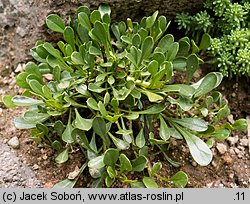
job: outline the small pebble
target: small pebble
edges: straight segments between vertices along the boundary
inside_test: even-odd
[[[240,139],[240,145],[247,147],[249,143],[249,140],[247,139]]]
[[[223,159],[226,165],[227,164],[228,165],[233,163],[233,158],[228,155],[225,155],[224,154]]]
[[[232,137],[228,137],[227,140],[228,141],[230,145],[235,145],[238,141],[239,139],[237,134],[236,136]]]
[[[192,166],[196,167],[197,165],[198,164],[194,161],[192,161]]]
[[[7,144],[14,149],[18,149],[20,147],[20,143],[18,138],[16,136],[12,138],[8,141],[8,143]]]
[[[217,143],[216,147],[220,154],[225,154],[227,151],[227,146],[226,145],[221,143]]]
[[[36,164],[34,164],[33,167],[34,170],[38,170],[39,168],[40,167]]]

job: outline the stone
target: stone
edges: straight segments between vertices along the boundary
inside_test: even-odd
[[[233,158],[232,157],[228,155],[224,155],[222,158],[225,164],[229,165],[233,163]]]
[[[228,121],[232,124],[236,123],[235,122],[235,121],[232,114],[231,114],[227,116]]]
[[[28,188],[35,187],[40,187],[41,185],[41,181],[37,180],[33,171],[19,159],[14,151],[11,151],[11,148],[6,144],[0,143],[0,188],[11,188],[30,187]]]
[[[14,149],[18,149],[20,147],[20,143],[18,138],[16,136],[12,138],[8,141],[8,143],[7,144]]]
[[[35,164],[34,163],[33,168],[34,170],[38,170],[39,169],[39,165]]]
[[[225,154],[227,151],[227,146],[225,144],[221,143],[217,143],[216,147],[219,153],[221,154]]]
[[[240,139],[240,145],[243,146],[247,147],[249,144],[249,140],[247,139]]]
[[[192,166],[196,167],[197,165],[198,164],[194,161],[192,161]]]
[[[227,140],[228,141],[230,145],[234,145],[238,142],[239,138],[237,134],[236,136],[232,137],[228,137]]]

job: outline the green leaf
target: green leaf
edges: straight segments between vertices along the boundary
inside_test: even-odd
[[[96,85],[97,84],[89,83],[88,89],[93,92],[100,93],[106,90],[105,88],[102,88]]]
[[[187,68],[186,66],[187,74],[188,74],[187,78],[188,84],[191,79],[192,79],[193,75],[198,68],[199,66],[199,62],[198,57],[194,54],[190,55],[187,59],[186,64],[187,62]]]
[[[109,6],[110,5],[105,4],[101,4],[98,8],[99,13],[100,12],[102,18],[105,14],[111,15],[109,14],[111,14],[111,10]]]
[[[150,63],[148,65],[148,70],[151,74],[153,77],[158,71],[158,62],[155,60],[154,60],[150,61]]]
[[[151,177],[158,173],[162,167],[162,166],[161,162],[157,162],[156,164],[155,162],[152,168],[150,173],[150,177]]]
[[[216,130],[212,133],[211,133],[208,135],[218,140],[224,140],[228,138],[230,136],[231,132],[230,130],[226,129],[220,129]]]
[[[161,93],[170,92],[175,92],[179,93],[184,96],[191,97],[195,92],[195,88],[189,85],[181,84],[175,84],[171,85],[167,85],[158,91],[156,91],[160,93],[163,92]]]
[[[108,40],[108,38],[107,33],[105,29],[104,24],[99,21],[96,21],[94,25],[94,27],[89,33],[90,37],[94,40],[98,41],[98,42],[103,44],[106,51],[107,49],[108,51],[108,47],[110,43]],[[109,56],[109,53],[105,53],[108,54]]]
[[[30,87],[26,80],[26,79],[29,74],[30,73],[24,72],[22,72],[18,74],[15,79],[16,79],[16,84],[20,87],[26,89],[30,89]]]
[[[200,51],[198,46],[196,44],[194,40],[192,39],[191,38],[192,49],[192,53],[196,53]]]
[[[85,28],[88,30],[86,31],[90,31],[92,27],[90,23],[90,21],[89,17],[86,13],[82,12],[81,11],[78,15],[78,19],[80,24]]]
[[[163,53],[167,52],[169,50],[169,46],[174,43],[174,39],[173,35],[169,34],[168,34],[165,36],[159,41],[158,46],[160,48],[161,48]]]
[[[68,159],[68,154],[69,152],[68,148],[66,149],[58,155],[55,159],[56,163],[60,164],[65,163]]]
[[[90,97],[90,94],[87,90],[87,86],[85,84],[81,84],[76,86],[76,91],[84,96],[89,97]]]
[[[129,185],[131,185],[131,188],[146,188],[144,184],[142,183],[144,182],[133,182]]]
[[[39,95],[39,96],[43,96],[44,94],[42,89],[42,85],[36,80],[33,79],[29,81],[29,84],[32,90],[33,91],[35,91],[33,92]]]
[[[108,82],[111,86],[112,85],[115,83],[115,80],[113,76],[112,75],[108,77]]]
[[[227,104],[225,104],[217,113],[216,117],[213,118],[213,119],[216,123],[220,121],[222,119],[226,117],[230,114],[230,110]]]
[[[148,109],[141,111],[135,111],[132,113],[137,114],[158,114],[165,110],[166,107],[162,104],[157,104],[155,105],[154,105]]]
[[[89,49],[89,53],[92,55],[97,56],[102,56],[102,54],[101,50],[93,46],[92,45]]]
[[[63,33],[64,29],[65,29],[65,25],[61,18],[57,15],[56,14],[52,14],[48,16],[47,15],[46,22],[46,23],[48,27],[49,28],[53,31]]]
[[[106,125],[106,124],[103,118],[99,117],[95,117],[97,118],[94,118],[93,122],[93,126],[94,132],[103,138],[103,136],[104,138],[107,132]]]
[[[179,132],[174,128],[170,128],[170,133],[171,137],[173,137],[177,139],[183,139],[183,138]]]
[[[53,56],[56,58],[61,60],[62,59],[61,52],[59,50],[55,49],[51,43],[45,42],[43,45],[43,46],[46,50],[48,52]],[[47,59],[49,56],[48,54],[48,56]]]
[[[148,28],[148,29],[152,27],[154,24],[158,15],[158,11],[154,12],[155,13],[151,16],[147,17],[146,22],[146,28]]]
[[[2,100],[5,106],[9,107],[7,108],[13,108],[17,106],[12,102],[12,100],[13,96],[8,95],[4,95],[2,98]]]
[[[154,45],[154,41],[152,37],[151,36],[147,36],[149,37],[146,37],[142,44],[141,49],[142,53],[141,57],[142,55],[142,59],[144,59],[148,58],[150,54],[152,51]]]
[[[82,24],[78,24],[77,31],[77,32],[79,36],[81,41],[84,42],[89,42],[89,38],[88,31]]]
[[[124,35],[122,37],[121,35],[121,40],[126,43],[130,45],[132,44],[132,41],[128,36]]]
[[[95,10],[91,13],[90,18],[90,20],[92,24],[96,24],[94,23],[101,20],[101,16],[100,12],[101,11]]]
[[[195,91],[194,97],[198,97],[206,94],[217,87],[221,82],[223,77],[223,75],[221,73],[217,72],[212,72],[208,74],[203,78],[196,83],[192,85],[195,89],[196,87],[196,93]]]
[[[139,34],[138,33],[134,35],[132,39],[132,43],[135,47],[139,48],[141,44],[141,38]]]
[[[165,57],[163,53],[159,52],[154,52],[152,58],[152,60],[154,60],[158,62],[158,65],[160,65],[165,61]],[[158,71],[158,66],[157,69]]]
[[[211,138],[207,140],[206,143],[209,148],[212,148],[215,142],[216,141],[212,138]]]
[[[170,61],[174,60],[178,52],[179,46],[178,42],[175,42],[173,43],[169,46],[168,51],[166,55],[166,59],[169,61]]]
[[[114,136],[109,132],[108,133],[109,135],[116,147],[121,150],[127,150],[130,146],[130,144],[129,143]]]
[[[132,167],[133,171],[139,172],[143,171],[146,166],[147,162],[147,160],[145,156],[140,156],[136,158],[132,163]]]
[[[103,161],[106,166],[109,166],[114,167],[119,157],[119,151],[117,149],[109,148],[104,154],[104,159]]]
[[[115,167],[108,166],[107,168],[107,172],[110,178],[113,179],[116,177],[117,173],[115,169],[113,168]]]
[[[59,151],[61,150],[62,146],[62,144],[57,140],[53,141],[53,143],[51,145],[54,150]]]
[[[178,105],[180,106],[182,110],[187,111],[189,111],[193,106],[193,101],[188,97],[180,96],[177,101]]]
[[[36,124],[34,123],[29,122],[25,120],[23,120],[25,119],[21,117],[17,117],[15,118],[14,118],[13,122],[16,128],[21,129],[28,129],[35,128],[36,126]]]
[[[104,105],[107,106],[109,104],[110,100],[110,96],[109,92],[106,92],[104,96]]]
[[[65,128],[63,123],[61,123],[63,122],[59,120],[54,123],[54,128],[58,135],[61,136],[64,131]]]
[[[93,119],[88,119],[82,118],[77,109],[75,109],[76,117],[76,118],[73,124],[74,124],[75,127],[81,130],[83,130],[87,131],[91,129],[92,125]]]
[[[120,32],[118,26],[119,25],[113,24],[112,23],[111,28],[113,33],[117,40],[120,40],[120,35],[121,37]]]
[[[89,17],[90,13],[90,10],[88,6],[81,6],[77,8],[77,14],[81,13],[82,12],[86,13]]]
[[[87,105],[89,108],[94,110],[99,111],[99,108],[97,103],[95,99],[91,98],[88,98],[87,102],[86,100]]]
[[[187,41],[183,38],[179,40],[179,50],[178,55],[184,56],[182,55],[188,55],[190,48],[190,42],[189,40]]]
[[[120,167],[121,165],[120,170],[122,172],[127,171],[129,171],[127,172],[132,171],[132,166],[130,161],[125,154],[120,154],[119,160],[120,162]]]
[[[184,57],[178,57],[174,59],[173,62],[173,68],[179,71],[185,71],[186,69],[187,63],[187,59]]]
[[[247,129],[248,125],[247,120],[243,119],[238,119],[238,121],[237,119],[233,125],[234,130],[243,131],[245,131]]]
[[[63,180],[57,183],[52,187],[55,188],[64,188],[62,189],[67,188],[73,188],[75,185],[77,181],[78,180],[72,180],[66,179],[64,180]]]
[[[175,118],[171,118],[171,121],[175,122],[181,125],[182,125],[182,126],[194,131],[201,132],[205,131],[209,128],[208,127],[207,121],[206,123],[203,119],[197,118],[185,118],[179,119]]]
[[[144,177],[143,180],[143,182],[147,189],[148,188],[158,188],[158,186],[156,182],[150,177]]]
[[[145,144],[144,129],[141,129],[136,138],[136,142],[135,140],[137,146],[140,148],[142,148]]]
[[[113,179],[108,176],[105,178],[105,183],[108,188],[111,187],[115,180],[116,179]]]
[[[104,155],[100,156],[99,156],[92,159],[88,162],[88,167],[94,169],[100,169],[104,167],[105,165],[103,161],[104,159]]]
[[[67,143],[73,143],[74,141],[72,137],[72,133],[73,129],[71,122],[71,114],[69,114],[68,122],[66,128],[62,134],[62,140]]]
[[[68,27],[65,27],[63,34],[64,38],[67,43],[71,45],[72,48],[76,47],[75,46],[75,42],[74,38],[75,39],[74,35],[74,31],[70,26],[66,26]]]
[[[160,120],[160,129],[159,134],[161,138],[165,141],[167,141],[170,137],[170,130],[165,121],[163,117],[161,115],[159,116]]]
[[[211,44],[211,38],[209,34],[205,33],[202,35],[202,37],[201,42],[199,46],[199,49],[205,51]]]
[[[176,125],[175,124],[176,129],[182,134],[185,139],[190,150],[190,152],[192,156],[197,163],[202,166],[206,166],[207,165],[211,162],[212,158],[213,155],[211,151],[208,147],[207,144],[198,137],[189,132],[182,128]]]
[[[23,117],[25,121],[26,120],[28,122],[38,124],[36,123],[41,123],[47,120],[50,116],[49,114],[45,113],[41,113],[35,110],[30,110],[26,112],[25,113]]]
[[[163,100],[163,97],[157,94],[151,92],[147,90],[141,90],[141,92],[147,96],[150,102],[158,102]]]
[[[82,148],[86,149],[91,152],[95,154],[96,153],[95,150],[93,150],[90,146],[88,139],[85,133],[85,131],[79,129],[75,129],[71,132],[73,133],[71,134],[74,141],[76,141]]]
[[[74,51],[71,55],[71,59],[74,64],[79,65],[84,65],[85,64],[81,54],[80,53],[75,51],[75,53]]]
[[[169,181],[172,181],[177,188],[183,188],[187,185],[188,181],[188,177],[186,173],[182,171],[178,171],[180,172],[177,172],[174,176],[169,179]]]

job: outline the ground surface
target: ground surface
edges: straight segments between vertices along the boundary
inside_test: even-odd
[[[7,109],[0,103],[0,182],[0,187],[38,187],[40,186],[49,188],[59,181],[67,177],[70,172],[74,171],[76,166],[80,168],[84,160],[78,152],[71,154],[70,158],[66,165],[55,165],[54,158],[58,155],[50,148],[35,144],[30,138],[30,133],[26,131],[17,130],[13,125],[11,121],[15,116],[21,115],[24,110],[20,109]],[[189,177],[188,187],[192,188],[197,187],[216,187],[220,188],[225,187],[234,188],[241,187],[250,188],[250,164],[249,139],[247,133],[234,132],[232,136],[225,141],[217,141],[213,148],[214,158],[211,164],[206,167],[200,167],[193,161],[185,144],[175,140],[171,140],[172,145],[171,149],[167,152],[170,157],[181,162],[181,167],[177,169],[173,167],[161,157],[151,157],[150,160],[155,162],[160,160],[163,164],[163,168],[160,173],[166,177],[170,177],[179,170],[185,171]],[[246,80],[238,83],[234,80],[225,80],[219,88],[223,93],[225,98],[228,99],[232,114],[229,120],[236,119],[242,117],[246,118],[250,113],[249,103],[250,89]],[[4,78],[0,79],[0,95],[7,92],[17,92],[13,82],[13,78]],[[17,137],[20,143],[19,147],[15,150],[7,145],[9,141],[12,137]],[[89,187],[89,177],[83,175],[78,186],[81,187]],[[116,187],[123,187],[124,185],[117,183]],[[166,186],[166,183],[161,183],[162,187]]]

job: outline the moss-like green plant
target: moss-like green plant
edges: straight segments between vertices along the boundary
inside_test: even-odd
[[[207,0],[204,5],[207,10],[198,13],[192,16],[186,13],[176,15],[176,21],[179,25],[179,29],[184,29],[188,32],[185,34],[191,34],[197,41],[203,33],[208,33],[212,36],[211,45],[208,50],[208,53],[217,58],[217,65],[219,70],[223,75],[232,77],[232,75],[236,75],[241,76],[241,75],[250,76],[250,60],[249,62],[250,55],[249,44],[250,36],[249,38],[250,20],[250,3],[247,1],[242,1],[239,3],[232,3],[231,0]]]
[[[212,154],[209,145],[213,139],[223,139],[228,137],[231,130],[244,128],[247,123],[243,120],[238,120],[235,124],[223,123],[219,122],[229,114],[230,110],[219,92],[210,92],[219,85],[222,79],[222,74],[215,72],[209,74],[196,83],[189,84],[193,74],[197,69],[200,61],[195,52],[200,49],[206,49],[210,37],[204,35],[199,47],[186,37],[175,43],[173,35],[165,34],[169,24],[164,16],[158,16],[158,11],[148,17],[144,17],[140,23],[130,21],[111,24],[110,14],[111,10],[107,5],[101,5],[98,10],[90,11],[88,7],[79,7],[76,17],[71,19],[67,26],[58,15],[53,14],[49,15],[46,20],[47,26],[53,31],[61,33],[64,39],[54,47],[51,43],[38,41],[35,47],[31,49],[32,55],[36,62],[27,63],[25,71],[17,75],[16,84],[25,89],[23,95],[2,97],[7,106],[26,106],[31,108],[22,116],[14,119],[15,126],[22,129],[31,129],[33,139],[39,143],[47,143],[59,152],[55,160],[59,164],[66,162],[71,151],[78,148],[82,151],[85,162],[80,171],[81,173],[88,167],[89,174],[93,177],[93,186],[102,186],[104,182],[107,187],[111,187],[116,179],[129,184],[133,187],[157,187],[155,177],[179,187],[184,187],[187,183],[187,175],[181,171],[170,178],[163,178],[159,173],[161,166],[161,162],[153,163],[147,158],[150,153],[161,154],[174,166],[179,167],[178,163],[167,156],[166,152],[170,144],[169,139],[173,137],[187,142],[191,154],[197,163],[203,166],[208,165],[212,159]],[[179,84],[172,80],[175,70],[187,71],[186,84]],[[129,172],[141,172],[141,180],[128,179]],[[74,186],[76,180],[63,180],[58,186]],[[51,75],[49,80],[43,77]],[[159,124],[159,129],[154,128]]]

